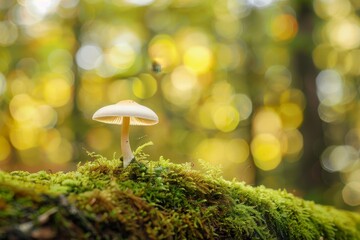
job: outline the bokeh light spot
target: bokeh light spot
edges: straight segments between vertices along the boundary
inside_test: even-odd
[[[141,74],[139,78],[135,78],[133,81],[132,88],[134,95],[139,98],[143,99],[151,97],[156,93],[157,89],[157,83],[156,79],[149,74]]]
[[[179,74],[175,75],[171,75],[171,77],[166,77],[163,79],[161,87],[164,95],[167,100],[176,106],[183,108],[188,108],[188,107],[193,105],[199,99],[200,95],[200,89],[198,84],[192,84],[192,80],[187,79],[187,80],[181,79],[180,78],[175,80],[174,81],[174,76],[179,77],[182,75]],[[181,84],[181,80],[183,80],[187,83],[183,86]],[[192,87],[191,89],[186,88],[189,86],[193,86]],[[180,84],[181,86],[182,87],[178,88],[177,88]],[[186,75],[183,76],[186,77]]]
[[[257,134],[251,143],[251,151],[254,158],[255,165],[259,168],[266,171],[272,170],[274,169],[280,164],[281,160],[281,145],[278,139],[274,136],[270,134]]]
[[[313,51],[312,55],[314,63],[317,67],[322,69],[332,67],[330,63],[329,64],[332,54],[333,56],[334,50],[330,44],[318,44]]]
[[[318,97],[323,104],[330,106],[335,105],[341,102],[343,98],[343,84],[342,79],[340,75],[337,71],[329,69],[320,72],[316,78],[317,93]]]
[[[80,67],[86,70],[90,70],[95,68],[98,66],[100,57],[102,56],[102,50],[96,45],[91,44],[88,44],[81,46],[77,53],[76,54],[76,61],[79,67]]]
[[[184,64],[198,74],[202,74],[208,72],[212,66],[213,62],[213,55],[209,48],[202,46],[193,46],[186,50],[185,54],[184,55]]]
[[[225,167],[232,164],[237,163],[237,164],[245,162],[248,159],[250,150],[247,142],[243,139],[237,138],[229,140],[225,139],[217,138],[209,138],[203,140],[198,144],[194,150],[193,154],[195,158],[199,158],[211,163],[211,164],[224,166]]]
[[[6,160],[9,156],[11,152],[11,147],[8,141],[2,136],[0,136],[0,162]]]
[[[287,14],[281,14],[277,16],[271,21],[270,31],[273,38],[278,41],[284,41],[289,40],[295,37],[297,33],[298,29],[298,25],[297,21],[293,15]]]
[[[323,104],[322,101],[318,107],[318,114],[322,121],[329,123],[341,121],[344,117],[343,115],[345,110],[343,107],[339,106],[334,106],[334,107]]]
[[[29,26],[29,27],[39,22],[42,18],[42,16],[32,13],[27,6],[21,5],[15,5],[13,9],[13,21],[20,25]]]
[[[37,107],[37,123],[39,127],[46,128],[51,128],[55,126],[57,122],[58,116],[57,112],[50,106],[48,105],[41,105]]]
[[[338,18],[336,19],[342,18],[346,16],[350,13],[352,9],[351,4],[348,0],[333,0],[329,1],[319,0],[315,0],[313,5],[317,15],[323,18]]]
[[[18,30],[17,26],[13,23],[9,21],[0,21],[0,46],[8,46],[12,44],[17,40],[18,36]]]
[[[71,95],[71,86],[66,80],[58,78],[54,79],[51,79],[45,82],[43,96],[44,96],[44,100],[50,105],[54,107],[60,107],[65,105],[70,101]]]
[[[355,163],[359,162],[359,155],[357,151],[353,147],[345,145],[342,145],[338,146],[331,146],[326,149],[323,153],[321,157],[321,161],[323,168],[329,172],[345,171],[351,168]]]
[[[244,162],[248,159],[250,152],[249,146],[247,142],[243,139],[231,139],[233,140],[229,140],[225,145],[225,149],[226,157],[227,160],[236,163],[240,163]]]
[[[11,129],[10,134],[10,140],[12,144],[16,149],[21,150],[26,150],[37,146],[40,134],[40,130],[38,128],[27,126],[21,126],[23,127],[19,127]]]
[[[334,45],[332,46],[338,47],[342,49],[347,50],[356,48],[360,46],[360,29],[359,24],[357,20],[347,19],[342,19],[340,20],[335,20],[329,23],[327,30],[330,40],[330,42]]]
[[[347,183],[342,191],[342,196],[344,200],[345,203],[351,206],[356,206],[360,205],[360,182],[351,182]]]
[[[11,115],[16,121],[22,123],[26,123],[26,125],[32,125],[32,127],[37,120],[37,118],[38,114],[35,106],[36,104],[35,102],[29,95],[25,94],[20,94],[13,97],[10,102],[9,107]]]
[[[284,154],[285,154],[291,157],[298,157],[298,154],[302,151],[303,147],[303,137],[300,131],[296,129],[292,129],[284,132],[283,136],[284,138],[282,142],[281,141],[282,145]],[[293,158],[295,159],[290,159],[293,160],[298,160],[298,158]]]
[[[31,13],[40,17],[44,17],[46,15],[50,13],[55,12],[60,2],[60,0],[50,0],[52,1],[46,0],[26,0],[28,1],[24,1],[26,7]]]
[[[143,6],[151,4],[151,3],[155,1],[153,0],[126,0],[126,2],[136,5]]]
[[[290,89],[292,88],[285,90],[280,96],[280,102],[283,103],[293,103],[297,105],[300,109],[304,110],[306,104],[306,100],[304,95],[303,92],[297,89]]]
[[[225,146],[222,139],[216,138],[213,138],[209,139],[205,139],[198,144],[194,151],[194,157],[202,159],[213,164],[226,164],[225,157],[226,152],[225,151]]]
[[[262,133],[270,133],[275,135],[279,133],[279,132],[282,128],[282,122],[280,117],[277,113],[277,112],[270,108],[262,108],[256,113],[254,118],[253,119],[253,130],[255,134]]]
[[[248,119],[252,112],[253,108],[251,99],[245,94],[236,94],[235,96],[234,94],[234,99],[233,101],[235,106],[239,113],[239,118],[240,120],[244,120]]]
[[[285,129],[294,129],[298,128],[301,124],[303,120],[303,114],[301,109],[297,104],[293,103],[283,103],[282,105],[281,103],[279,110],[282,121],[282,124]]]
[[[224,132],[230,132],[234,130],[238,125],[240,120],[239,113],[235,107],[229,105],[227,106],[220,106],[212,113],[212,117],[213,121],[215,124],[216,128]]]
[[[117,69],[117,71],[124,71],[130,68],[134,63],[136,59],[136,52],[134,48],[128,43],[123,42],[112,47],[108,50],[106,52],[104,55],[105,59],[105,62],[109,65]]]
[[[346,69],[350,74],[355,75],[360,75],[360,69],[358,66],[358,59],[360,59],[360,49],[356,49],[356,50],[349,51],[347,55],[346,56],[345,60],[346,64]]]
[[[347,180],[349,181],[347,182],[359,182],[360,184],[360,169],[356,169],[356,170],[351,171],[348,176]]]
[[[264,8],[269,6],[275,1],[273,0],[248,0],[246,1],[249,5],[260,8]]]
[[[195,87],[197,86],[197,78],[192,71],[188,68],[183,66],[179,66],[172,72],[171,77],[171,81],[173,86],[177,89],[181,91],[189,91]]]
[[[213,99],[218,103],[222,103],[226,104],[230,102],[233,98],[234,92],[235,92],[234,88],[231,84],[226,81],[219,81],[214,84],[211,92],[212,96]]]
[[[149,45],[149,55],[152,59],[156,59],[161,65],[164,69],[178,65],[179,61],[179,57],[178,52],[175,41],[169,36],[167,35],[158,35],[152,39]]]

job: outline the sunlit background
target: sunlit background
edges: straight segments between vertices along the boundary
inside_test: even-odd
[[[356,0],[316,0],[312,1],[266,0],[81,0],[0,0],[0,166],[2,170],[65,171],[74,169],[77,163],[90,160],[85,151],[94,151],[110,158],[114,155],[120,157],[120,126],[107,125],[91,120],[92,114],[100,107],[126,99],[132,99],[151,108],[159,115],[160,124],[149,127],[132,127],[130,131],[132,148],[152,140],[155,145],[146,149],[154,160],[162,155],[178,163],[191,161],[197,168],[199,158],[209,162],[215,166],[221,165],[226,179],[238,179],[252,185],[262,184],[272,188],[284,188],[296,195],[321,203],[356,210],[360,210],[360,91],[360,2]],[[153,60],[161,65],[161,72],[151,71]]]

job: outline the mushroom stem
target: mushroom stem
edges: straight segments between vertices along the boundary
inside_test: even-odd
[[[131,149],[129,138],[129,129],[130,117],[123,117],[122,131],[121,134],[121,148],[123,156],[123,167],[126,168],[130,163],[134,157],[134,156]]]

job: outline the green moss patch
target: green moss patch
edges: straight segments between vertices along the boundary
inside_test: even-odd
[[[264,187],[252,187],[236,181],[230,182],[222,179],[219,171],[203,164],[204,171],[193,170],[190,164],[174,164],[163,158],[153,162],[140,148],[136,152],[136,159],[124,170],[120,159],[110,160],[95,154],[89,154],[93,160],[78,166],[77,171],[65,173],[50,173],[46,172],[30,173],[19,171],[8,173],[0,171],[0,239],[360,239],[360,214],[348,212],[302,200],[284,191],[271,190]]]

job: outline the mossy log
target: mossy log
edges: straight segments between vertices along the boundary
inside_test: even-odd
[[[174,164],[163,158],[157,161],[150,161],[148,156],[139,149],[136,153],[136,159],[125,170],[120,159],[109,160],[99,155],[91,154],[93,160],[78,166],[77,171],[70,172],[49,173],[44,171],[33,173],[18,171],[9,173],[0,171],[0,239],[267,239],[360,239],[360,214],[340,210],[300,199],[285,191],[273,190],[262,187],[252,187],[237,181],[227,181],[222,178],[220,171],[208,167],[204,164],[204,171],[194,171],[190,164]]]

